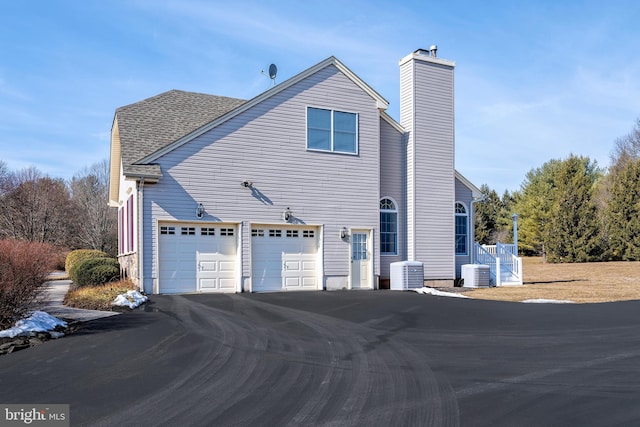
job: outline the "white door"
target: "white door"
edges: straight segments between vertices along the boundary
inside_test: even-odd
[[[236,292],[237,275],[236,271],[237,259],[236,227],[231,224],[159,224],[159,252],[158,261],[159,283],[159,292],[164,294],[175,293],[206,292]]]
[[[252,230],[252,290],[256,292],[291,290],[318,290],[318,232],[316,227],[291,227],[272,225],[253,225]]]
[[[370,273],[370,258],[368,237],[370,233],[366,232],[351,232],[351,288],[356,289],[371,288]]]

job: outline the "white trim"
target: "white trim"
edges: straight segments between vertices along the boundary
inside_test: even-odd
[[[481,190],[472,183],[469,180],[456,170],[455,171],[455,178],[459,180],[462,184],[472,191],[472,197],[476,198],[481,196],[482,194]]]
[[[144,265],[144,209],[143,205],[144,201],[144,178],[140,178],[139,185],[137,193],[138,203],[137,209],[134,209],[138,219],[137,224],[138,229],[137,232],[137,244],[138,256],[137,254],[139,280],[138,287],[144,292],[145,288],[144,277],[145,266]]]
[[[386,122],[399,132],[399,133],[404,134],[406,131],[402,126],[385,111],[381,111],[380,113],[380,117]]]
[[[353,155],[359,155],[359,123],[360,115],[358,112],[350,111],[338,110],[331,108],[326,108],[307,105],[305,108],[305,126],[306,134],[305,132],[306,150],[308,151],[340,154]],[[309,124],[308,120],[309,114],[309,109],[322,110],[330,112],[330,145],[331,149],[327,150],[316,148],[309,148],[308,144],[309,128]],[[351,114],[355,116],[355,152],[345,151],[338,151],[334,149],[335,145],[334,144],[335,129],[334,124],[334,113],[337,113]]]
[[[381,245],[382,245],[382,233],[380,219],[379,217],[379,233],[381,242],[380,243],[380,256],[390,256],[397,257],[399,254],[399,213],[398,204],[393,197],[387,196],[382,196],[379,200],[378,208],[378,213],[387,212],[395,213],[396,215],[395,245],[396,250],[395,253],[383,253]],[[388,199],[392,201],[395,207],[394,210],[380,208],[380,202],[384,199]]]
[[[153,162],[164,155],[168,153],[225,122],[292,86],[325,68],[332,65],[344,74],[371,97],[375,100],[379,109],[384,109],[388,108],[389,102],[379,94],[337,59],[332,56],[291,78],[279,84],[248,101],[235,109],[164,147],[137,161],[136,164],[145,164]]]
[[[465,247],[466,251],[465,253],[457,253],[457,249],[455,243],[454,246],[455,256],[465,257],[469,255],[471,250],[470,246],[471,244],[470,239],[471,241],[470,234],[470,221],[469,223],[470,216],[470,212],[468,207],[463,201],[456,200],[454,204],[454,217],[466,217],[466,243]],[[462,205],[465,209],[465,213],[463,214],[455,212],[455,207],[458,203]],[[455,219],[454,222],[454,239],[457,235],[455,228]]]
[[[402,65],[407,62],[411,60],[418,60],[446,66],[455,67],[455,61],[434,57],[430,56],[420,53],[419,54],[420,50],[418,50],[404,57],[399,61],[399,65]]]

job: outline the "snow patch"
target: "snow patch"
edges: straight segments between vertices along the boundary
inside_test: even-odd
[[[143,295],[139,292],[135,290],[131,290],[126,293],[118,295],[114,301],[113,301],[112,305],[117,306],[128,307],[132,309],[137,307],[148,300],[148,297]]]
[[[563,300],[543,299],[530,299],[522,301],[522,303],[542,303],[561,304],[572,304],[576,302],[568,300]]]
[[[64,336],[64,333],[52,331],[56,326],[67,327],[67,323],[64,321],[42,311],[35,311],[30,317],[17,321],[14,327],[1,331],[0,332],[0,337],[7,337],[12,338],[17,336],[28,335],[32,332],[46,332],[51,331],[50,334],[52,338],[58,338]]]
[[[447,297],[461,298],[465,298],[469,299],[470,297],[462,294],[440,291],[439,290],[427,287],[421,287],[423,288],[409,289],[420,294],[427,294],[436,296]]]

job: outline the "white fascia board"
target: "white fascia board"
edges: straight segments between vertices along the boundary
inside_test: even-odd
[[[217,119],[197,129],[163,148],[137,161],[138,164],[144,164],[156,161],[157,159],[179,147],[191,140],[213,129],[221,124],[246,111],[258,104],[305,79],[328,66],[333,65],[350,79],[376,101],[377,108],[383,110],[387,108],[390,103],[385,99],[343,64],[336,57],[332,56],[323,61],[264,92]]]
[[[402,65],[407,62],[413,59],[431,63],[453,67],[455,67],[455,61],[430,56],[421,54],[416,51],[406,56],[399,61],[399,65]]]
[[[403,134],[406,132],[404,128],[397,122],[385,111],[381,111],[380,114],[381,118],[383,119],[396,130],[400,133]]]
[[[114,141],[114,131],[118,126],[117,115],[115,113],[110,134],[110,148],[109,171],[109,197],[108,206],[118,206],[119,189],[120,181],[119,179],[122,173],[121,144],[119,138]]]
[[[465,177],[460,173],[456,170],[455,173],[455,177],[473,193],[473,197],[480,197],[482,194],[481,190]]]

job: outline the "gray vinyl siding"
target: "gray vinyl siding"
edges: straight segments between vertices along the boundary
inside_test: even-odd
[[[158,184],[145,186],[145,199],[149,204],[145,235],[145,267],[157,278],[155,221],[169,219],[194,221],[196,204],[202,203],[207,210],[202,222],[215,221],[243,223],[242,251],[242,281],[251,275],[249,223],[284,224],[282,213],[289,207],[293,213],[293,223],[323,226],[323,276],[348,276],[350,268],[349,241],[340,239],[339,232],[343,227],[374,230],[373,247],[374,274],[379,274],[379,198],[380,120],[375,101],[336,68],[329,66],[161,157],[159,162],[163,175]],[[307,106],[358,113],[358,155],[306,151],[306,114]],[[245,180],[253,181],[253,188],[245,188],[240,183]]]
[[[407,260],[415,260],[415,171],[413,131],[414,113],[413,61],[409,61],[401,65],[400,84],[400,117],[401,123],[405,130],[406,150],[406,170],[404,178],[406,182],[406,194],[407,254]]]
[[[390,278],[390,263],[399,261],[407,260],[406,239],[407,234],[406,219],[407,214],[406,199],[406,142],[403,134],[398,131],[384,120],[380,120],[380,198],[390,197],[396,202],[398,211],[398,252],[397,256],[385,255],[380,255],[380,278],[385,280]]]
[[[413,232],[415,240],[414,260],[424,262],[425,280],[451,279],[455,278],[454,211],[455,194],[454,181],[454,132],[453,67],[415,59],[404,64],[402,71],[413,73],[413,115],[407,114],[402,119],[402,124],[409,132],[408,154],[413,153],[413,162],[414,166],[413,177],[410,165],[408,182],[414,181]],[[410,90],[403,87],[402,91]]]
[[[472,202],[473,198],[472,191],[465,185],[456,178],[455,181],[455,201],[464,203],[467,208],[468,218],[469,221],[468,226],[469,227],[468,232],[468,255],[464,256],[456,256],[456,278],[461,278],[461,265],[468,264],[471,262],[471,252],[473,248],[474,239],[473,238],[473,226],[472,208],[473,210]]]

